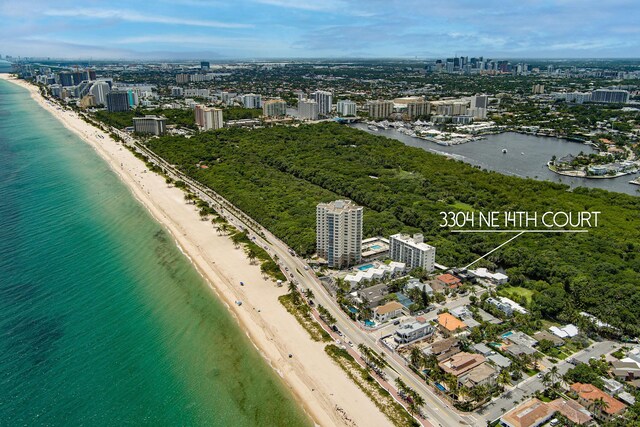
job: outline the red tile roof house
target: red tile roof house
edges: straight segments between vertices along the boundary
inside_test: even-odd
[[[458,278],[450,274],[446,273],[438,276],[434,279],[439,282],[445,287],[446,287],[450,289],[456,289],[461,284],[461,280]]]
[[[578,401],[590,410],[597,417],[607,420],[623,413],[626,408],[626,405],[610,396],[598,388],[590,384],[575,383],[571,385],[571,390],[578,395]],[[594,402],[599,399],[601,399],[606,402],[606,406],[602,411],[594,407]]]

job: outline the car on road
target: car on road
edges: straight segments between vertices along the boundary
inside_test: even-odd
[[[308,266],[304,266],[304,270],[309,270],[309,267]]]
[[[571,358],[567,360],[568,363],[572,365],[578,365],[579,363],[579,361],[578,360],[574,358]]]
[[[392,323],[395,325],[399,325],[400,324],[400,320],[397,320]]]
[[[538,373],[537,376],[537,378],[542,378],[543,376],[543,374],[542,373]]]

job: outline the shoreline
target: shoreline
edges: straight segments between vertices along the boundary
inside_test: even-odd
[[[276,287],[274,281],[263,279],[259,266],[250,264],[242,249],[235,249],[230,239],[225,235],[219,236],[209,221],[202,221],[193,205],[186,205],[182,190],[167,185],[162,177],[147,170],[146,165],[104,132],[83,121],[75,112],[62,109],[41,96],[37,86],[11,77],[7,74],[0,74],[0,78],[28,90],[32,99],[62,124],[94,149],[151,215],[171,236],[175,243],[203,278],[209,288],[227,308],[255,347],[280,378],[312,421],[320,425],[390,425],[389,421],[374,404],[344,373],[324,351],[324,343],[314,342],[293,316],[280,304],[277,297],[286,293],[286,289]],[[248,286],[241,287],[236,284],[243,280]],[[234,301],[243,301],[240,307]]]
[[[567,171],[559,171],[551,167],[551,162],[547,162],[547,167],[550,171],[558,175],[560,175],[574,178],[591,179],[611,179],[629,175],[633,175],[633,173],[628,172],[618,173],[615,175],[602,175],[600,176],[596,175],[590,176],[586,175],[577,175],[570,173]],[[584,171],[574,171],[576,172],[580,172],[584,173]]]

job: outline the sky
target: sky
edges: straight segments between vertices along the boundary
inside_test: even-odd
[[[174,0],[136,1],[0,0],[0,54],[75,59],[81,58],[142,60],[165,59],[196,59],[204,60],[294,58],[439,58],[457,55],[505,58],[640,58],[640,0],[334,0]]]

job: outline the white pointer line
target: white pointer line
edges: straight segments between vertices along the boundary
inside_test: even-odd
[[[521,233],[519,234],[526,233],[586,233],[590,230],[583,229],[579,230],[508,230],[492,229],[487,230],[450,230],[450,232],[455,233]]]

